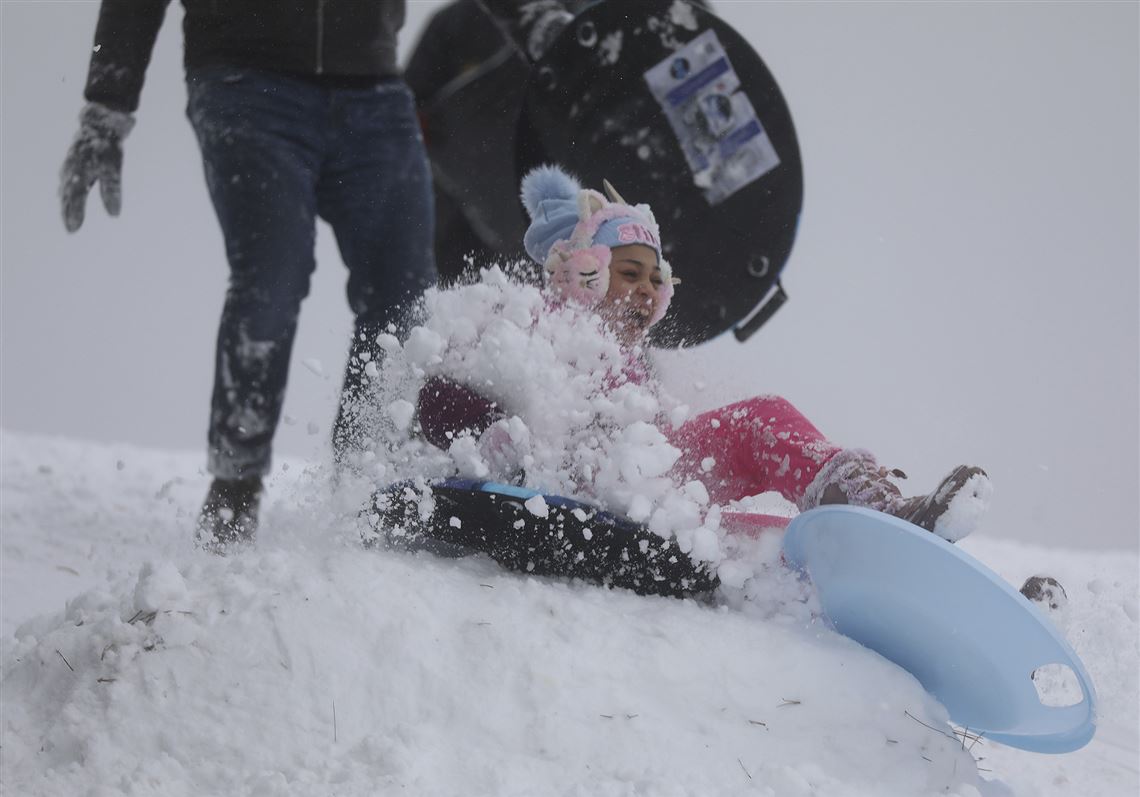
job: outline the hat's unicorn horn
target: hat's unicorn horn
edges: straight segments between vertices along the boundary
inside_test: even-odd
[[[608,180],[603,179],[603,187],[607,196],[611,201],[619,204],[628,205],[627,203]]]

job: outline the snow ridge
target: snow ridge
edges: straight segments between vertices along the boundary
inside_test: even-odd
[[[486,560],[439,560],[428,556],[361,550],[353,523],[355,508],[329,493],[326,475],[294,461],[271,484],[265,522],[256,547],[225,560],[194,551],[189,543],[194,511],[204,486],[199,457],[2,433],[3,617],[34,617],[3,640],[2,790],[12,794],[262,795],[367,794],[701,795],[705,794],[842,795],[1009,794],[978,776],[974,760],[1022,794],[1054,794],[1066,782],[1087,795],[1135,792],[1136,559],[1051,552],[971,538],[968,544],[1013,581],[1040,564],[1070,586],[1070,614],[1060,621],[1097,682],[1104,716],[1098,740],[1068,756],[1036,756],[981,741],[968,750],[946,734],[945,714],[907,674],[815,623],[778,566],[779,539],[764,536],[739,558],[768,568],[769,578],[749,579],[750,599],[719,606],[652,598],[502,572]]]

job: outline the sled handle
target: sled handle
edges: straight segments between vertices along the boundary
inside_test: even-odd
[[[782,286],[782,282],[777,280],[775,287],[761,302],[750,317],[733,329],[733,333],[737,340],[742,343],[746,341],[766,323],[788,300],[788,295]]]

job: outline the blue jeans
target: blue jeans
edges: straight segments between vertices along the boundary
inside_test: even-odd
[[[272,440],[280,415],[301,302],[308,293],[315,262],[315,220],[318,215],[331,225],[349,274],[347,292],[355,326],[333,442],[337,454],[353,447],[360,432],[354,407],[362,401],[364,364],[375,355],[375,336],[393,323],[399,335],[409,326],[409,307],[436,278],[432,247],[434,225],[430,173],[410,91],[400,79],[387,79],[371,85],[337,86],[298,77],[244,68],[211,68],[188,72],[188,115],[200,144],[208,187],[223,232],[230,276],[217,342],[215,378],[209,428],[209,471],[221,479],[266,475],[270,466]]]

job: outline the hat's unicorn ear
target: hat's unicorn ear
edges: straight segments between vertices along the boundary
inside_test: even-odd
[[[585,190],[578,193],[577,205],[579,221],[586,222],[596,213],[604,207],[604,199],[598,192],[590,190]]]

